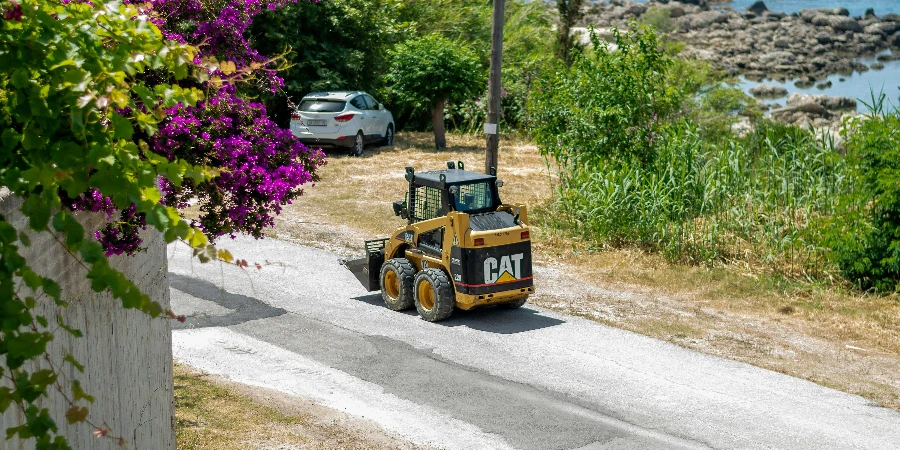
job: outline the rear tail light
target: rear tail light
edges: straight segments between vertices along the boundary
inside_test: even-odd
[[[297,120],[301,119],[301,117],[299,113],[292,113],[291,115],[291,119],[293,120]]]
[[[350,120],[354,117],[354,114],[346,114],[344,115],[334,116],[334,120],[338,122],[346,122]]]
[[[521,235],[521,239],[529,239],[530,237],[530,232],[528,231],[522,231],[520,237]]]
[[[475,238],[474,241],[474,245],[476,246],[480,246],[484,245],[484,239],[482,238]]]

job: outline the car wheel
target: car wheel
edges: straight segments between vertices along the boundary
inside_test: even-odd
[[[390,124],[387,128],[383,142],[384,145],[388,147],[392,147],[394,142],[394,137],[393,126],[391,125]]]
[[[358,157],[362,155],[364,150],[364,138],[363,134],[360,130],[356,136],[353,148],[351,150],[352,154]]]

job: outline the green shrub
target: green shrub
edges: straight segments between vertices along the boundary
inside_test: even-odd
[[[693,264],[728,262],[749,265],[753,270],[806,278],[828,278],[834,266],[827,260],[823,221],[833,216],[841,193],[847,190],[848,169],[843,158],[834,151],[830,141],[798,128],[780,125],[755,117],[752,100],[736,89],[719,81],[708,65],[674,58],[651,31],[633,28],[624,35],[617,35],[618,51],[611,51],[597,43],[593,54],[578,57],[570,69],[560,68],[537,82],[528,107],[532,134],[543,154],[555,159],[559,170],[557,225],[574,230],[600,246],[635,246],[663,253],[670,261]],[[741,115],[755,119],[755,129],[743,138],[731,134],[731,124]]]
[[[668,33],[675,29],[675,25],[671,18],[671,9],[666,7],[653,6],[645,12],[642,18],[642,23],[655,27],[659,32]]]
[[[832,222],[832,257],[844,276],[862,289],[886,292],[900,291],[900,112],[895,111],[885,114],[872,114],[847,136],[847,151],[852,164],[855,189],[844,196],[846,209],[841,216]]]
[[[592,34],[594,44],[593,53],[577,55],[571,67],[561,65],[538,80],[529,100],[529,119],[531,132],[542,153],[553,157],[565,167],[590,166],[600,161],[614,159],[626,164],[636,160],[648,165],[653,161],[658,147],[663,140],[669,117],[676,113],[683,100],[681,92],[667,84],[667,70],[673,64],[672,59],[665,51],[655,33],[633,26],[624,34],[614,29],[617,49],[612,49]]]

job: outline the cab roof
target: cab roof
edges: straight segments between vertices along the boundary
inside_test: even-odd
[[[460,184],[483,181],[492,182],[496,179],[496,176],[459,169],[446,169],[442,170],[415,173],[415,184],[430,186],[438,188],[442,188],[444,183],[447,185]],[[441,181],[441,175],[445,176],[444,182]]]

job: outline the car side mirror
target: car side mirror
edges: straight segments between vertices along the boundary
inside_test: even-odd
[[[382,110],[384,109],[384,105],[380,103],[378,105],[378,110]]]

